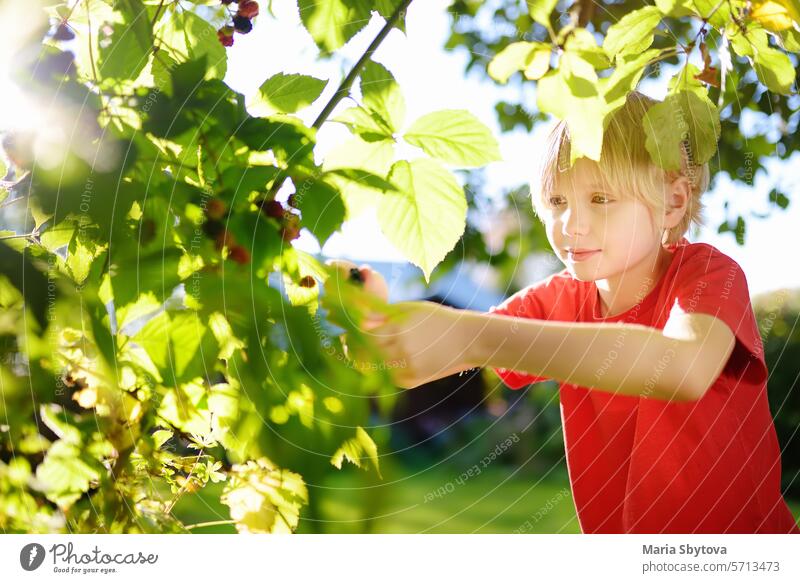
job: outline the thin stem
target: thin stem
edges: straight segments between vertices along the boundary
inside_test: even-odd
[[[384,26],[371,43],[365,52],[355,64],[349,73],[342,81],[338,89],[320,113],[315,121],[313,122],[312,127],[319,129],[326,120],[338,103],[348,94],[351,87],[361,71],[363,67],[394,26],[397,21],[410,4],[412,0],[403,0],[397,7],[394,12],[387,20]]]
[[[334,94],[312,124],[312,128],[319,129],[328,118],[340,101],[348,95],[350,89],[366,63],[382,42],[413,0],[402,0],[393,13],[387,19],[385,24],[347,75],[342,81]],[[274,181],[266,198],[272,199],[288,177],[284,175]]]
[[[151,29],[154,28],[154,27],[158,20],[161,14],[161,12],[164,6],[164,0],[161,0],[153,18],[151,24]]]

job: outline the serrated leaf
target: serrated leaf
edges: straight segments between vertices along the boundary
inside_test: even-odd
[[[467,110],[443,110],[424,115],[413,123],[403,137],[409,143],[422,149],[429,155],[452,165],[462,167],[477,167],[501,159],[498,143],[489,129]]]
[[[100,42],[97,69],[100,78],[127,79],[135,79],[144,68],[153,46],[152,32],[147,12],[141,0],[120,0],[114,4],[120,16],[120,21],[112,25],[113,31],[109,38]]]
[[[405,101],[400,87],[390,72],[380,64],[369,60],[361,74],[361,88],[364,106],[377,113],[388,125],[392,133],[400,130],[404,124],[405,116]]]
[[[256,115],[268,115],[275,112],[294,113],[312,104],[320,95],[329,81],[305,75],[279,73],[269,78],[260,86],[257,97],[248,107]]]
[[[301,21],[321,51],[331,52],[341,47],[366,26],[370,19],[371,7],[369,3],[358,0],[298,0]]]
[[[792,6],[792,2],[788,0],[781,2],[779,0],[753,1],[753,7],[750,13],[750,17],[758,22],[768,30],[775,32],[783,31],[793,27],[793,21],[800,21],[800,14],[797,13],[796,8]],[[792,14],[792,9],[794,9],[795,15]]]
[[[419,159],[411,161],[398,161],[391,169],[389,180],[398,187],[398,192],[385,193],[379,204],[377,215],[382,232],[410,261],[421,268],[427,281],[435,267],[457,243],[465,228],[467,207],[463,190],[451,173],[433,160]]]
[[[609,57],[614,57],[619,54],[634,54],[645,50],[653,43],[653,31],[659,23],[662,17],[661,11],[656,6],[646,6],[627,14],[618,22],[610,27],[603,44],[603,48]]]
[[[597,45],[597,42],[593,34],[585,28],[575,28],[567,39],[564,47],[566,52],[576,54],[595,68],[601,70],[609,67],[611,64],[606,54],[602,48]]]
[[[505,84],[516,71],[525,71],[526,78],[534,80],[538,79],[546,73],[550,64],[551,48],[549,44],[534,42],[516,42],[510,44],[493,58],[488,67],[488,74],[501,84]]]
[[[368,110],[361,107],[357,106],[348,109],[338,114],[331,121],[341,123],[347,126],[350,131],[367,141],[377,141],[389,139],[393,139],[393,132],[387,121],[382,118],[377,112]]]
[[[62,510],[66,510],[74,504],[82,494],[90,489],[92,483],[100,479],[99,464],[82,453],[80,449],[76,444],[59,440],[52,444],[42,462],[36,469],[36,476],[41,485],[41,489],[49,500],[57,504]]]
[[[343,177],[352,182],[367,188],[381,192],[388,191],[396,191],[397,189],[392,183],[383,178],[365,170],[354,168],[343,168],[328,171],[325,176],[333,175]]]
[[[318,240],[321,248],[331,235],[341,227],[345,217],[345,208],[344,203],[338,191],[335,187],[324,182],[318,180],[303,188],[302,196],[298,197],[298,207],[302,216],[302,225],[310,230]]]
[[[369,172],[379,177],[387,177],[394,159],[394,143],[389,140],[385,140],[369,142],[355,136],[328,152],[323,163],[323,171],[328,172],[339,169],[350,168],[355,168]],[[372,188],[358,182],[354,182],[348,177],[340,175],[328,177],[329,181],[338,187],[347,209],[346,217],[349,221],[378,203],[379,197],[378,193]]]
[[[345,459],[360,468],[364,467],[363,463],[366,459],[371,463],[380,478],[382,478],[380,471],[376,444],[365,430],[359,426],[356,431],[356,436],[345,441],[332,456],[330,463],[340,470]]]
[[[591,93],[594,84],[584,81],[579,84],[580,77],[572,77],[572,84],[567,81],[562,70],[553,70],[540,80],[537,91],[537,102],[541,111],[550,113],[567,122],[570,132],[570,164],[580,157],[585,157],[597,161],[601,154],[604,119],[609,114],[609,107],[602,95]],[[582,95],[584,86],[590,94]],[[603,86],[598,83],[598,88]]]
[[[392,15],[399,4],[400,4],[401,0],[375,0],[374,5],[374,9],[383,17],[387,19]],[[395,26],[401,31],[406,32],[405,25],[405,14],[403,13],[399,17]]]
[[[177,62],[198,61],[205,56],[207,66],[206,79],[224,79],[227,69],[227,52],[218,39],[216,30],[210,23],[188,10],[173,12],[172,16],[159,27],[156,34],[163,41],[161,47]]]
[[[716,151],[720,130],[719,114],[715,105],[692,91],[681,91],[667,96],[663,102],[656,104],[649,109],[644,118],[644,128],[646,136],[646,146],[654,163],[667,170],[680,170],[682,166],[682,140],[688,139],[691,161],[695,165],[705,164]]]
[[[650,49],[639,54],[622,56],[617,59],[615,68],[611,75],[600,80],[600,86],[605,100],[609,108],[615,109],[624,105],[628,94],[636,88],[645,70],[646,65],[661,52],[657,49]]]
[[[292,533],[297,526],[301,509],[308,501],[308,494],[306,486],[301,476],[293,472],[279,468],[265,457],[242,464],[234,464],[229,475],[229,479],[223,491],[220,501],[229,507],[231,517],[235,522],[239,533]]]
[[[550,16],[558,2],[558,0],[527,0],[528,11],[533,20],[538,23],[548,27],[550,26]]]
[[[691,5],[692,7],[692,0],[655,0],[655,4],[663,14],[678,17],[687,16],[692,14]]]
[[[787,95],[791,94],[796,75],[794,67],[788,55],[781,51],[768,46],[760,46],[755,49],[753,57],[755,71],[760,81],[771,91],[782,94]]]

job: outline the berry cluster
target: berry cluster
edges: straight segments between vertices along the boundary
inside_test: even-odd
[[[278,221],[281,228],[281,237],[287,243],[299,237],[300,233],[300,219],[298,215],[285,208],[281,202],[274,199],[263,199],[257,203],[261,210],[265,215]],[[289,208],[294,208],[294,195],[290,195],[287,201]]]
[[[232,23],[221,27],[217,32],[218,37],[223,46],[228,47],[232,46],[234,42],[233,32],[244,34],[250,33],[253,27],[252,19],[258,15],[259,11],[259,4],[254,0],[239,0],[237,3],[237,11],[232,17]],[[233,3],[233,0],[221,0],[222,4],[229,5]]]
[[[224,247],[228,247],[228,258],[242,265],[249,263],[251,258],[248,250],[243,246],[238,244],[235,240],[234,236],[226,229],[222,219],[226,216],[227,210],[225,203],[220,199],[214,198],[207,203],[205,210],[206,220],[203,224],[203,230],[207,236],[214,240],[216,249],[221,251]]]

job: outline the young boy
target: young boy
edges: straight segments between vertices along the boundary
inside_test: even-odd
[[[738,264],[709,244],[688,242],[683,236],[691,224],[701,222],[701,196],[709,183],[709,167],[692,165],[691,152],[684,148],[681,172],[666,172],[653,162],[645,146],[644,114],[655,101],[635,92],[614,115],[605,133],[600,163],[581,159],[569,167],[570,135],[562,122],[549,135],[539,188],[533,193],[534,207],[545,226],[551,247],[567,268],[514,294],[486,314],[448,308],[429,302],[404,302],[401,318],[376,319],[365,325],[389,359],[404,359],[409,367],[397,370],[398,385],[409,388],[476,366],[491,367],[512,390],[550,378],[558,381],[569,477],[580,526],[584,533],[800,533],[780,491],[780,452],[766,394],[767,368],[745,276]],[[369,289],[385,287],[378,274],[366,267],[361,270]]]

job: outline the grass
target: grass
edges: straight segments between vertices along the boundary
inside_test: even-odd
[[[329,474],[323,484],[309,485],[310,494],[319,501],[316,518],[305,508],[297,532],[308,533],[569,533],[580,533],[566,476],[553,477],[539,482],[529,474],[515,473],[515,467],[493,464],[477,473],[459,479],[464,469],[430,464],[416,468],[385,463],[381,467],[383,480],[377,480],[372,472],[368,473],[351,466]],[[173,510],[185,525],[229,520],[228,508],[218,502],[224,484],[211,484],[199,493],[184,496]],[[192,529],[197,533],[232,533],[236,530],[230,523]],[[800,501],[788,501],[796,520],[800,520]]]
[[[376,480],[374,475],[348,465],[340,472],[330,472],[323,484],[309,486],[309,493],[320,501],[314,519],[304,510],[297,533],[511,533],[517,530],[544,533],[552,532],[577,533],[579,529],[566,478],[536,483],[537,479],[515,473],[514,467],[495,464],[458,480],[464,468],[454,469],[443,466],[426,467],[418,469],[384,463],[381,468],[383,480]],[[227,508],[218,502],[222,484],[211,484],[197,494],[185,495],[174,508],[175,515],[186,524],[213,522],[229,519]],[[230,523],[192,529],[197,533],[221,533],[236,532]]]

